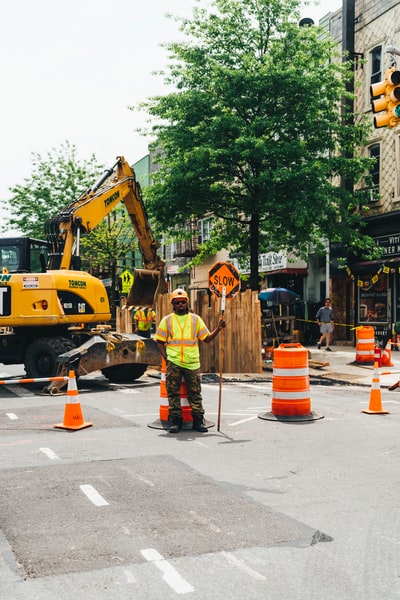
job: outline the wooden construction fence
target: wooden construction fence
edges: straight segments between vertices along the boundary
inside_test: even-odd
[[[116,307],[116,331],[119,333],[132,333],[133,329],[132,316],[132,311],[125,308],[126,302],[126,298],[122,298],[122,307]]]
[[[220,345],[223,341],[223,364],[222,373],[262,373],[262,335],[260,302],[258,298],[258,293],[248,290],[238,294],[231,300],[226,301],[225,312],[226,328],[209,344],[200,344],[201,367],[202,373],[220,373]],[[216,327],[220,318],[220,299],[215,296],[202,292],[197,292],[191,307],[196,313],[200,315],[211,331]],[[120,333],[132,333],[132,312],[123,308],[117,308],[116,319],[116,330]],[[156,321],[158,325],[161,318],[172,311],[168,293],[158,297],[156,308]]]
[[[260,302],[258,298],[258,292],[247,291],[238,294],[231,300],[226,300],[225,311],[225,318],[227,325],[221,337],[221,332],[210,344],[200,344],[201,367],[202,373],[220,373],[220,344],[223,339],[223,373],[262,373],[262,347],[261,314]],[[202,292],[197,292],[191,307],[196,313],[200,315],[211,331],[217,326],[220,316],[220,299],[215,296]],[[157,323],[172,310],[168,294],[159,297],[156,306],[156,319]]]

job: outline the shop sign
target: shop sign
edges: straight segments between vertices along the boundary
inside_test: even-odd
[[[388,235],[384,236],[381,236],[374,238],[377,246],[383,250],[382,256],[381,257],[382,259],[390,257],[400,256],[400,233],[396,233]]]

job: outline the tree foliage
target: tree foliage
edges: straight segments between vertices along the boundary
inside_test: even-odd
[[[224,247],[250,254],[250,287],[258,289],[258,252],[282,248],[305,255],[311,244],[318,248],[324,238],[354,247],[372,247],[371,240],[360,234],[359,197],[346,186],[338,186],[340,178],[356,183],[365,175],[371,163],[353,152],[365,137],[366,127],[359,118],[352,122],[342,119],[346,106],[346,82],[352,75],[351,64],[334,57],[334,44],[318,27],[298,27],[298,0],[215,0],[208,11],[198,6],[190,19],[179,19],[187,41],[168,44],[170,62],[164,81],[175,89],[166,95],[150,98],[143,106],[152,119],[153,151],[157,153],[160,169],[154,176],[154,185],[145,190],[148,208],[168,232],[182,235],[188,218],[198,218],[214,213],[216,222],[209,245],[202,253]]]
[[[89,160],[79,161],[76,148],[67,141],[58,149],[54,149],[44,158],[38,153],[32,153],[32,177],[24,179],[24,183],[11,188],[12,196],[8,201],[13,213],[4,229],[16,228],[28,236],[41,239],[45,238],[45,224],[50,218],[55,216],[94,184],[105,167],[99,164],[94,154]],[[80,255],[82,259],[82,268],[95,274],[108,273],[112,280],[111,295],[115,289],[118,260],[124,259],[129,253],[138,248],[138,242],[130,220],[125,210],[117,207],[88,235],[82,236],[80,242]]]
[[[43,239],[46,221],[57,214],[59,210],[71,203],[92,185],[97,179],[103,168],[97,161],[96,157],[93,155],[87,160],[80,161],[77,156],[77,151],[75,146],[66,141],[59,149],[53,149],[44,159],[40,153],[32,153],[32,175],[24,179],[24,183],[10,188],[11,196],[8,201],[11,214],[6,225],[2,228],[3,232],[10,228],[15,229],[28,236]]]
[[[88,235],[84,236],[81,240],[81,250],[83,257],[82,268],[87,271],[96,274],[100,272],[107,272],[111,278],[110,297],[112,307],[114,307],[115,295],[115,291],[117,288],[117,273],[119,261],[124,261],[133,251],[139,249],[137,238],[129,217],[125,210],[117,207]]]

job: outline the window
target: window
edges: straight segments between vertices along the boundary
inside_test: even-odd
[[[380,174],[380,144],[374,144],[368,148],[370,158],[374,158],[375,160],[374,165],[371,167],[370,172],[371,184],[369,202],[375,202],[379,201]]]
[[[20,266],[20,248],[17,246],[11,246],[5,247],[0,249],[0,266],[6,268],[9,272],[17,271]]]
[[[30,258],[31,262],[30,269],[31,267],[31,272],[43,272],[47,263],[48,259],[49,250],[47,245],[32,241],[31,244],[31,254]]]
[[[380,82],[382,79],[382,46],[377,46],[372,50],[370,54],[371,58],[370,62],[371,66],[371,77],[370,82],[371,84]]]
[[[210,234],[212,227],[212,219],[210,218],[206,218],[198,221],[197,225],[198,227],[198,241],[199,245],[204,243],[210,239]]]

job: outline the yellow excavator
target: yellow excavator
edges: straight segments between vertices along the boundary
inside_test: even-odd
[[[58,365],[75,369],[78,376],[100,369],[106,377],[115,382],[134,380],[142,375],[149,364],[158,364],[160,359],[154,340],[139,337],[134,334],[116,334],[107,323],[111,320],[109,301],[105,287],[99,279],[81,270],[80,247],[81,236],[88,234],[120,203],[124,204],[138,239],[143,259],[143,268],[134,270],[134,281],[127,299],[127,306],[154,306],[157,296],[168,291],[164,276],[164,263],[157,254],[158,244],[151,231],[139,184],[132,169],[121,155],[92,187],[46,223],[47,242],[26,237],[0,239],[0,364],[24,364],[27,377],[36,378],[52,377],[60,370]]]

